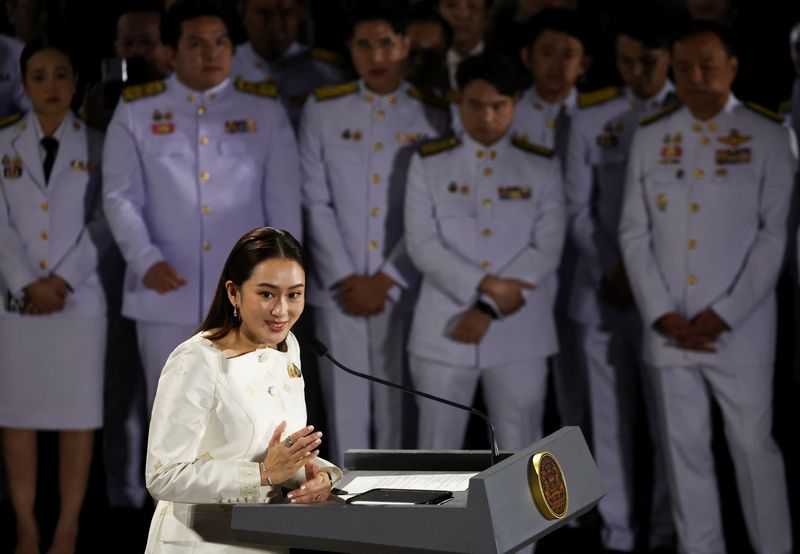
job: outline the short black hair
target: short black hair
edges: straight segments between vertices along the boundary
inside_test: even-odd
[[[507,56],[496,52],[487,52],[466,59],[459,64],[456,74],[456,82],[459,90],[463,91],[470,82],[477,80],[483,80],[492,84],[501,95],[514,96],[522,89],[518,68]]]
[[[55,31],[36,36],[26,43],[20,55],[20,66],[21,74],[24,79],[30,58],[37,53],[48,49],[52,49],[60,52],[67,57],[74,72],[77,72],[77,60],[75,51],[72,43],[65,34]]]
[[[679,27],[673,36],[672,43],[673,48],[676,43],[707,33],[711,33],[717,36],[729,56],[736,56],[738,51],[738,46],[736,42],[735,36],[730,26],[716,21],[706,20],[692,20]]]
[[[563,33],[573,37],[582,43],[584,50],[588,50],[589,42],[589,35],[587,27],[582,17],[575,11],[563,8],[545,8],[531,17],[525,24],[524,41],[528,48],[532,47],[542,33],[547,30]]]
[[[445,38],[446,48],[450,49],[453,39],[453,30],[451,25],[441,16],[436,7],[438,0],[422,0],[415,4],[410,8],[407,22],[407,27],[414,23],[434,23],[439,25],[442,29]]]
[[[407,24],[408,10],[404,3],[394,2],[387,0],[362,0],[354,3],[349,13],[346,40],[352,39],[355,28],[359,23],[374,21],[384,21],[388,23],[396,34],[404,34],[406,29]]]
[[[176,0],[165,13],[161,21],[161,42],[166,45],[176,49],[180,39],[183,22],[193,19],[206,16],[220,18],[224,23],[229,33],[232,31],[234,22],[233,13],[226,3],[216,0]]]
[[[617,21],[615,28],[615,36],[624,35],[642,44],[649,49],[661,49],[670,50],[672,42],[672,31],[678,23],[675,16],[670,12],[654,2],[647,2],[642,5],[631,6]]]

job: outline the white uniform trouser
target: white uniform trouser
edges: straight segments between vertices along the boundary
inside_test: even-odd
[[[137,321],[137,333],[140,355],[145,376],[147,417],[149,421],[160,375],[168,357],[177,346],[192,336],[196,330],[198,326],[155,322]]]
[[[327,418],[326,440],[328,444],[330,461],[341,467],[346,450],[367,448],[400,449],[402,437],[402,392],[347,374],[326,359],[321,359],[319,371]],[[334,308],[317,308],[316,313],[316,325],[318,338],[329,347],[330,354],[344,365],[358,371],[397,383],[403,383],[406,360],[405,346],[410,319],[408,312],[387,301],[385,312],[368,318],[349,316]]]
[[[494,367],[462,367],[425,359],[412,355],[410,359],[410,369],[415,388],[467,406],[471,405],[479,380],[482,380],[483,392],[489,416],[495,428],[497,442],[500,449],[514,451],[520,450],[541,438],[543,413],[546,394],[547,370],[546,358],[531,358],[523,362],[509,363]],[[419,418],[419,449],[461,449],[470,413],[428,399],[417,398]]]
[[[716,554],[726,551],[723,537],[717,483],[711,445],[710,399],[712,394],[721,409],[725,433],[733,461],[738,489],[747,530],[753,548],[757,554],[788,554],[792,549],[791,529],[784,466],[781,454],[771,435],[772,421],[773,366],[736,367],[696,364],[687,366],[652,367],[666,439],[667,467],[671,489],[674,518],[681,551],[687,554]]]
[[[637,419],[637,373],[641,375],[646,420],[653,446],[653,485],[650,515],[650,546],[669,545],[674,539],[674,528],[672,522],[664,462],[663,442],[658,431],[657,416],[651,377],[641,360],[641,323],[634,317],[619,318],[612,323],[613,329],[603,329],[595,325],[584,325],[581,332],[586,358],[590,412],[592,425],[593,452],[607,492],[597,506],[603,521],[601,536],[604,548],[630,552],[635,548],[637,523],[634,509],[634,425]]]

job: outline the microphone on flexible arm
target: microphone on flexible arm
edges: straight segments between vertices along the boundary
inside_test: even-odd
[[[385,385],[402,391],[406,393],[436,401],[468,412],[479,417],[486,423],[490,445],[490,466],[495,465],[496,459],[499,455],[499,450],[496,442],[494,429],[487,415],[481,411],[471,407],[464,405],[421,391],[396,383],[356,371],[343,365],[330,354],[327,346],[315,337],[311,336],[309,337],[303,337],[303,341],[317,356],[326,358],[339,368],[352,375]]]

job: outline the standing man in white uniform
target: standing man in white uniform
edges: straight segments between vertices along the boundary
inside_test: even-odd
[[[459,68],[460,109],[464,130],[461,135],[420,147],[411,164],[406,198],[405,235],[409,255],[422,274],[422,285],[413,320],[409,345],[411,372],[415,388],[467,405],[471,404],[478,383],[481,379],[488,410],[494,423],[500,449],[518,450],[540,438],[547,378],[547,360],[558,348],[552,310],[555,274],[565,233],[565,221],[560,170],[552,150],[521,140],[513,140],[509,132],[519,94],[513,63],[500,55],[487,54],[465,60]],[[425,449],[461,449],[469,414],[431,401],[419,400],[419,447]]]
[[[635,135],[630,154],[619,236],[625,265],[644,326],[644,356],[655,381],[665,440],[673,513],[681,551],[692,554],[725,552],[715,468],[711,448],[711,399],[719,405],[733,462],[747,531],[755,552],[785,554],[793,551],[785,475],[781,453],[771,436],[776,317],[775,286],[785,254],[787,218],[796,163],[796,144],[788,129],[773,120],[774,116],[759,106],[742,104],[730,91],[738,66],[727,27],[712,22],[694,22],[681,32],[671,48],[677,95],[685,105],[651,117]]]
[[[576,82],[586,71],[590,62],[586,47],[585,31],[580,17],[573,11],[561,8],[545,8],[529,20],[525,34],[527,46],[520,53],[523,63],[531,69],[534,84],[525,91],[518,105],[512,129],[513,136],[554,150],[563,171],[571,118],[577,109],[578,97]],[[558,410],[562,425],[582,425],[586,424],[585,360],[580,347],[577,323],[568,315],[568,305],[574,279],[578,252],[568,235],[565,243],[558,272],[558,290],[555,307],[555,314],[560,347],[558,355],[553,360],[553,378]]]
[[[270,82],[276,85],[294,127],[298,128],[301,111],[306,98],[317,88],[344,82],[348,78],[339,54],[317,48],[308,48],[297,41],[304,14],[301,0],[241,0],[239,6],[243,24],[250,40],[237,48],[233,62],[232,75],[254,82]]]
[[[213,1],[177,1],[165,15],[162,39],[175,72],[169,79],[126,89],[107,131],[104,154],[104,207],[113,233],[127,264],[122,314],[135,320],[147,388],[148,413],[152,403],[158,378],[169,352],[193,333],[208,310],[218,275],[228,251],[242,233],[265,223],[288,230],[295,236],[301,235],[299,167],[294,136],[288,119],[271,86],[228,79],[233,49],[225,16]]]
[[[407,255],[402,238],[403,206],[408,161],[416,143],[445,133],[449,118],[445,104],[429,104],[421,93],[402,80],[409,43],[404,33],[404,14],[394,8],[366,3],[353,12],[349,48],[360,81],[317,90],[304,109],[300,134],[304,200],[308,226],[308,246],[314,277],[309,284],[309,299],[317,308],[317,334],[344,364],[396,382],[402,381],[405,365],[405,343],[418,277]],[[331,458],[340,462],[345,451],[352,448],[400,448],[402,432],[401,395],[396,391],[346,375],[323,359],[320,376],[325,394]]]
[[[569,315],[578,323],[581,350],[585,353],[593,451],[608,494],[598,504],[603,523],[601,537],[604,548],[620,552],[632,552],[636,544],[638,528],[650,528],[650,547],[669,546],[675,539],[649,377],[641,358],[641,322],[636,312],[618,245],[617,235],[624,188],[626,163],[632,137],[641,117],[651,114],[676,100],[669,80],[670,46],[666,28],[646,17],[631,17],[621,25],[615,41],[617,68],[626,88],[613,87],[582,95],[579,109],[572,119],[566,162],[565,182],[570,228],[578,253],[576,276],[569,303]],[[638,518],[634,508],[634,468],[635,423],[637,419],[637,386],[640,376],[645,397],[644,407],[652,410],[646,416],[655,452],[651,495],[650,526]]]

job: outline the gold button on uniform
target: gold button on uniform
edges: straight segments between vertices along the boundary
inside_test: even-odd
[[[396,104],[397,100],[397,97],[393,95],[388,98],[388,101],[391,106],[392,105]]]
[[[188,102],[194,102],[195,100],[195,96],[191,94],[188,94],[186,98]]]
[[[692,130],[696,132],[700,132],[702,129],[702,125],[698,123],[696,123],[692,125]]]
[[[200,179],[204,181],[208,180],[210,177],[210,176],[209,172],[205,171],[200,173]]]
[[[210,214],[212,210],[212,208],[208,205],[204,205],[202,208],[203,213],[206,214]]]
[[[39,265],[40,268],[44,270],[48,268],[48,262],[45,260],[40,260],[38,265]]]
[[[382,110],[378,110],[375,115],[377,119],[381,119],[385,116],[385,112]]]
[[[487,167],[483,169],[483,174],[484,176],[488,176],[492,175],[493,172],[492,168],[488,167]]]
[[[372,217],[378,217],[380,214],[380,208],[376,207],[373,207],[370,212]]]
[[[48,239],[48,235],[47,231],[41,231],[39,235],[41,240],[46,240]]]
[[[489,270],[491,267],[491,263],[487,261],[483,261],[481,264],[481,268],[484,270]]]
[[[549,118],[546,121],[546,127],[551,129],[555,127],[555,119]]]
[[[199,106],[197,110],[198,115],[203,115],[206,111],[205,107],[203,106]]]
[[[380,175],[376,174],[373,174],[371,178],[372,183],[374,184],[378,184],[381,182],[381,178]]]
[[[694,202],[691,202],[689,206],[689,211],[693,213],[697,213],[698,212],[700,208],[698,204]]]
[[[689,250],[695,250],[697,247],[697,241],[693,239],[690,239],[687,244]]]
[[[485,207],[491,207],[492,205],[492,200],[489,198],[487,197],[483,199],[482,204]]]
[[[714,132],[718,130],[718,126],[716,123],[712,122],[708,124],[708,127],[710,131]]]
[[[703,170],[698,168],[699,169],[696,169],[694,173],[694,177],[697,179],[702,179],[704,176],[705,175]]]
[[[49,206],[48,202],[42,202],[40,205],[41,210],[45,212],[46,212],[49,210]]]
[[[484,228],[482,231],[482,236],[485,237],[489,237],[493,234],[492,233],[491,229],[487,228]]]
[[[202,244],[202,248],[206,251],[210,251],[211,249],[211,243],[207,241]]]
[[[710,140],[707,136],[703,136],[700,140],[701,145],[707,145],[710,141]]]
[[[209,141],[210,140],[206,137],[200,137],[199,140],[199,144],[203,145],[207,145]]]
[[[374,148],[376,152],[380,152],[383,148],[383,144],[379,142],[374,144]]]
[[[378,241],[372,240],[368,243],[368,249],[371,250],[376,250],[378,247],[378,243],[376,242]]]
[[[697,277],[694,275],[689,275],[687,279],[687,283],[690,285],[695,285],[697,282]]]
[[[484,152],[483,150],[480,150],[476,151],[476,157],[480,159],[482,159],[484,156]]]

